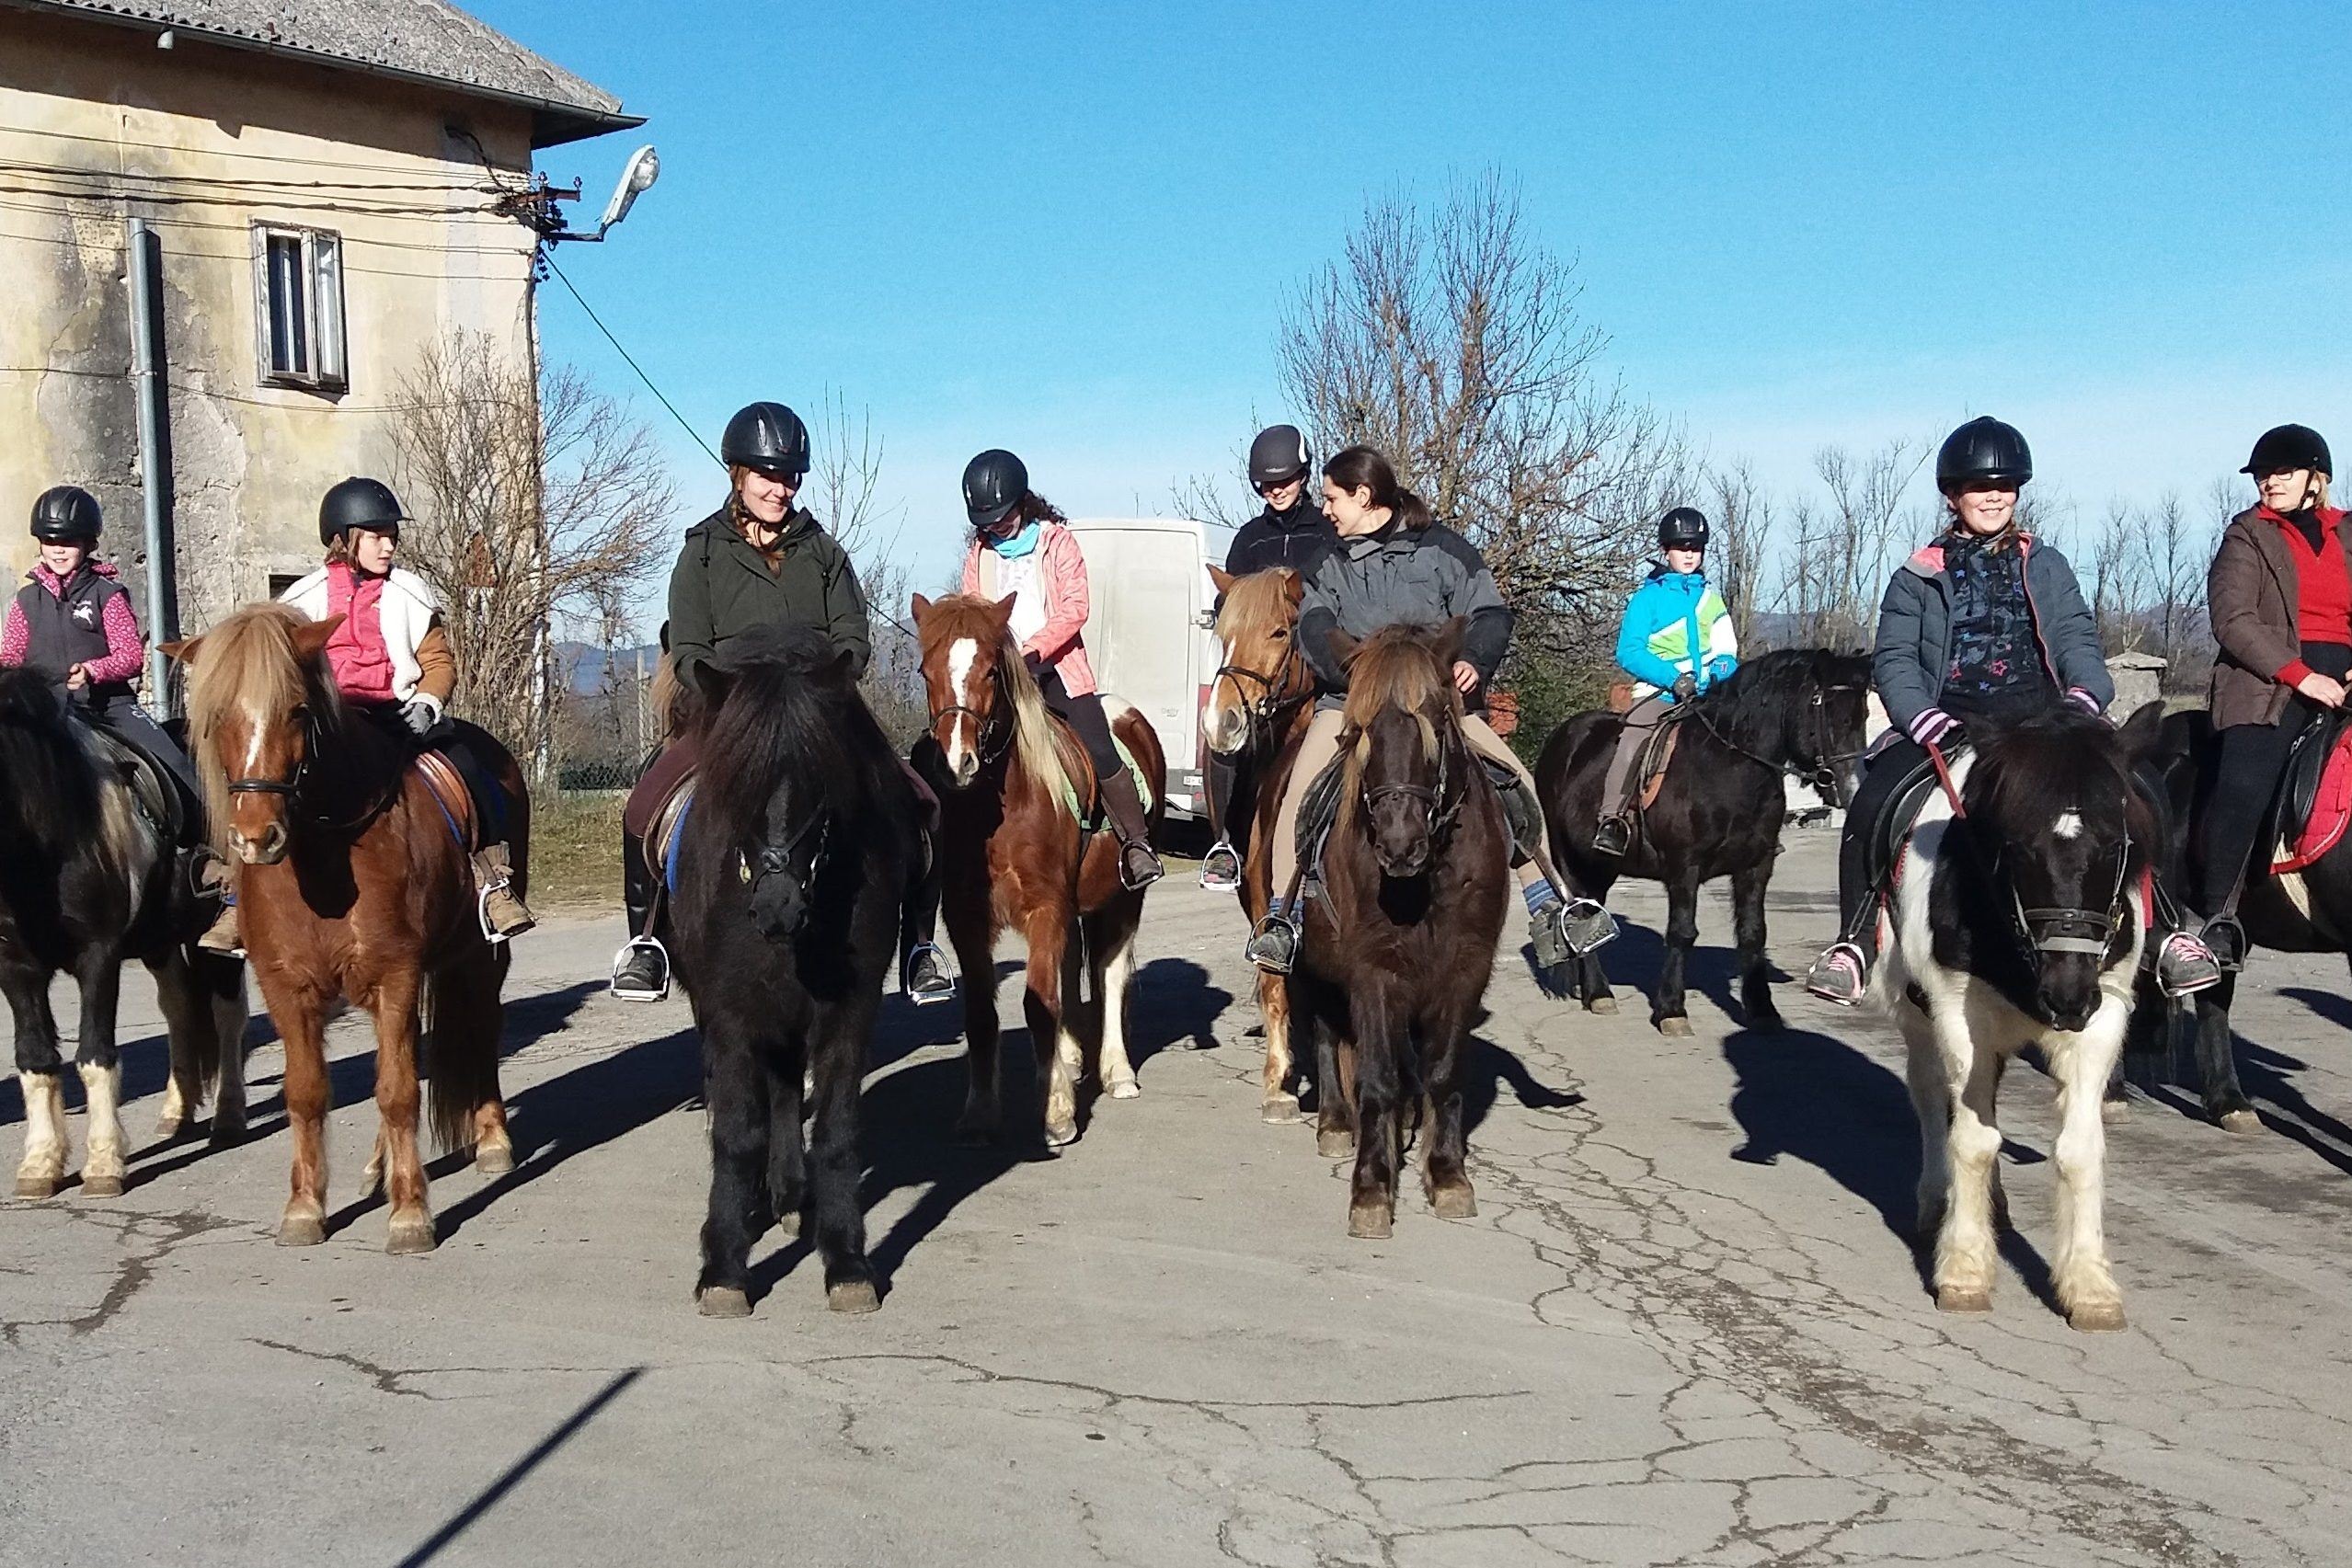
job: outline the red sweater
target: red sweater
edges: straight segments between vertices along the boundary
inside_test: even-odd
[[[2352,646],[2352,576],[2340,532],[2346,512],[2327,507],[2314,509],[2321,525],[2321,537],[2315,549],[2300,527],[2265,507],[2261,514],[2277,524],[2297,570],[2297,630],[2299,642]],[[2276,680],[2291,687],[2312,671],[2299,657],[2276,672]]]

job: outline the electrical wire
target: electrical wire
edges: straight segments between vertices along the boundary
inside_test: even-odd
[[[715,464],[724,464],[697,430],[684,418],[602,320],[554,259],[551,250],[542,247],[542,258],[550,271],[559,280],[609,344],[614,348],[661,405]]]
[[[233,160],[256,161],[292,166],[328,168],[357,172],[401,173],[411,172],[409,166],[311,158],[277,154],[195,147],[133,140],[124,137],[100,136],[12,125],[0,133],[78,142],[101,146],[138,149]]]
[[[162,183],[258,189],[306,190],[469,191],[511,194],[527,194],[528,185],[471,179],[444,179],[427,181],[340,181],[278,179],[257,177],[212,176],[127,169],[100,169],[28,162],[0,156],[0,170],[39,177],[90,180],[122,179]]]

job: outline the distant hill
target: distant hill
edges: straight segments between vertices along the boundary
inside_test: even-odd
[[[634,676],[642,658],[642,668],[649,677],[660,655],[658,644],[610,650],[569,641],[558,641],[555,646],[555,657],[567,690],[574,695],[591,695],[605,689],[608,666],[618,666],[614,673],[625,679]]]

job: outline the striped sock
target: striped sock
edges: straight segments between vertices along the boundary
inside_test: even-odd
[[[1549,905],[1559,901],[1560,894],[1547,880],[1541,880],[1522,889],[1526,908],[1531,915],[1539,913]]]

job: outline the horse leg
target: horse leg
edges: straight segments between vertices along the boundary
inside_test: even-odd
[[[1392,1000],[1376,986],[1367,986],[1350,1003],[1357,1058],[1355,1096],[1358,1138],[1350,1190],[1348,1235],[1362,1239],[1386,1239],[1392,1234],[1400,1150],[1400,1053],[1409,1042],[1405,1021],[1397,1016]]]
[[[767,1060],[764,1075],[769,1134],[766,1188],[775,1224],[788,1237],[801,1234],[803,1216],[809,1190],[803,1129],[803,1095],[809,1065],[806,1052],[822,1049],[819,1036],[812,1030],[802,1053],[783,1053]]]
[[[1940,1310],[1978,1314],[1991,1310],[1995,1255],[1993,1219],[1994,1165],[2002,1141],[1993,1115],[2000,1062],[1998,1053],[1971,1040],[1963,1019],[1946,1024],[1939,1019],[1934,1026],[1948,1083],[1960,1089],[1951,1117],[1948,1146],[1951,1173],[1949,1201],[1936,1244],[1933,1276]]]
[[[1289,1124],[1300,1120],[1300,1101],[1291,1087],[1294,1068],[1291,1038],[1291,1013],[1287,983],[1282,977],[1260,971],[1256,978],[1265,1036],[1265,1058],[1262,1080],[1261,1119],[1269,1124]]]
[[[1024,1008],[1034,1047],[1043,1095],[1042,1120],[1045,1142],[1051,1147],[1064,1147],[1077,1140],[1075,1087],[1081,1059],[1076,1040],[1069,1035],[1063,1010],[1075,999],[1063,994],[1072,925],[1066,910],[1050,907],[1032,911],[1027,929],[1027,956]]]
[[[809,1185],[816,1249],[822,1261],[828,1308],[837,1312],[860,1313],[876,1310],[880,1303],[878,1286],[867,1255],[860,1183],[862,1165],[858,1149],[860,1080],[878,997],[866,990],[854,1001],[820,1011],[809,1036],[815,1076],[814,1143]]]
[[[2119,1050],[2102,1093],[2101,1115],[2109,1126],[2127,1121],[2132,1114],[2128,1079],[2132,1076],[2128,1064],[2135,1061],[2144,1063],[2156,1059],[2167,1047],[2173,1022],[2172,1006],[2151,981],[2143,977],[2134,987],[2132,1002],[2125,1030],[2123,1048]]]
[[[1755,865],[1731,874],[1735,930],[1742,1006],[1750,1030],[1777,1032],[1786,1027],[1771,992],[1767,966],[1766,896],[1775,860],[1769,854]]]
[[[443,1035],[453,1020],[465,1030],[463,1048],[474,1079],[469,1121],[477,1173],[499,1176],[513,1171],[516,1161],[498,1071],[503,1022],[501,994],[511,956],[507,944],[492,946],[487,956],[469,965],[463,981],[436,979],[436,1036]]]
[[[2197,1028],[2196,1051],[2203,1105],[2209,1118],[2232,1133],[2247,1134],[2261,1131],[2260,1118],[2240,1084],[2235,1063],[2232,1012],[2237,976],[2226,973],[2220,984],[2195,994]]]
[[[247,1097],[246,1030],[248,1018],[244,960],[198,950],[189,954],[189,972],[201,1013],[192,1022],[214,1045],[213,1116],[209,1142],[217,1149],[243,1141],[247,1125]]]
[[[701,1267],[695,1287],[700,1312],[708,1317],[745,1317],[751,1313],[749,1263],[750,1248],[772,1221],[767,1184],[772,1121],[771,1098],[762,1076],[783,1072],[797,1077],[799,1064],[774,1062],[779,1042],[754,1038],[733,1021],[713,1016],[704,1026],[705,1083],[712,1161],[706,1216],[701,1233]]]
[[[1312,990],[1299,989],[1307,983],[1292,979],[1286,997],[1290,1017],[1306,1019],[1315,1049],[1316,1136],[1318,1156],[1333,1159],[1344,1158],[1354,1150],[1357,1130],[1356,1073],[1353,1042],[1343,1039],[1334,1019],[1341,1015],[1336,997],[1326,990]]]
[[[1575,988],[1588,1013],[1606,1016],[1617,1014],[1618,1005],[1599,951],[1578,959],[1575,965]],[[1563,869],[1577,895],[1605,901],[1615,879],[1579,869]]]
[[[373,1004],[377,1044],[375,1101],[378,1109],[386,1196],[391,1208],[386,1251],[396,1254],[423,1253],[435,1246],[426,1176],[419,1150],[420,1089],[418,1065],[419,978],[414,970],[393,969],[375,985]]]
[[[81,1010],[76,1065],[85,1088],[87,1121],[83,1191],[91,1197],[117,1197],[123,1192],[126,1171],[125,1137],[120,1117],[120,1066],[116,1039],[120,969],[119,954],[86,954],[77,974]]]
[[[275,995],[265,979],[265,999],[281,1038],[285,1060],[282,1086],[292,1148],[290,1195],[277,1239],[281,1245],[312,1245],[324,1242],[325,1202],[327,1191],[325,1127],[330,1092],[322,1035],[327,998],[306,987]]]
[[[2111,1271],[2103,1236],[2104,1125],[2101,1109],[2103,1092],[2119,1050],[2121,1024],[2096,1019],[2089,1029],[2070,1037],[2050,1053],[2050,1067],[2057,1079],[2059,1128],[2054,1150],[2057,1172],[2057,1238],[2053,1259],[2054,1289],[2072,1328],[2087,1332],[2120,1330],[2126,1325],[2120,1293]]]
[[[27,1118],[26,1148],[17,1173],[16,1196],[43,1199],[53,1195],[62,1181],[69,1154],[58,1033],[49,1001],[45,975],[12,966],[0,974],[0,989],[4,989],[14,1018],[16,1065]]]
[[[1687,1037],[1693,1032],[1685,1013],[1685,962],[1697,933],[1696,903],[1699,882],[1695,873],[1678,867],[1670,875],[1667,884],[1669,912],[1662,958],[1651,1020],[1660,1034],[1673,1037]]]
[[[1126,1045],[1127,1001],[1136,967],[1134,943],[1141,917],[1141,896],[1122,894],[1108,908],[1088,918],[1087,957],[1100,1026],[1099,1079],[1109,1099],[1133,1099],[1142,1093]]]
[[[1953,1105],[1949,1070],[1931,1028],[1906,1019],[1902,1028],[1906,1042],[1906,1073],[1921,1139],[1921,1173],[1916,1190],[1914,1236],[1922,1246],[1933,1245],[1940,1232],[1949,1207],[1951,1186],[1950,1138]]]
[[[997,1009],[997,977],[988,918],[984,911],[959,919],[952,903],[947,925],[961,977],[959,987],[964,1008],[968,1081],[966,1102],[955,1126],[955,1137],[965,1143],[983,1143],[997,1137],[1001,1125],[1000,1025]]]
[[[1434,1212],[1441,1219],[1467,1219],[1476,1215],[1474,1187],[1466,1173],[1466,1139],[1460,1075],[1467,1040],[1467,1017],[1451,1008],[1440,1009],[1423,1022],[1423,1086],[1430,1114],[1424,1156],[1424,1189]]]
[[[147,961],[166,1033],[168,1073],[155,1133],[165,1142],[177,1140],[201,1103],[215,1068],[211,1059],[213,1045],[209,1011],[197,992],[187,950],[174,944],[160,956]]]

